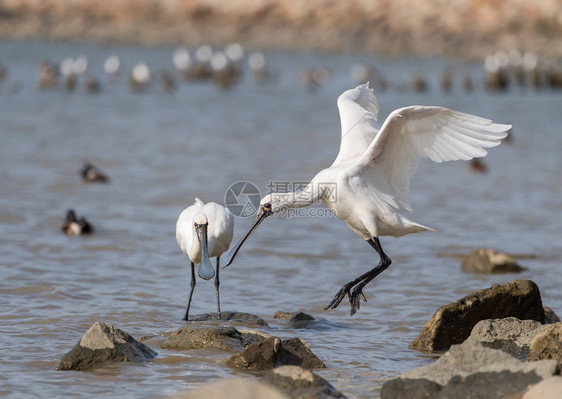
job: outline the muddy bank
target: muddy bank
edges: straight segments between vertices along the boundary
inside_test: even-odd
[[[281,49],[309,49],[378,52],[390,55],[445,55],[476,58],[499,49],[546,52],[550,56],[562,56],[562,7],[559,1],[507,0],[490,1],[482,0],[460,0],[441,2],[426,0],[418,2],[377,0],[373,1],[363,0],[340,2],[332,0],[323,0],[311,3],[304,0],[264,0],[220,2],[212,0],[170,0],[158,2],[149,0],[125,0],[103,3],[87,0],[68,2],[54,1],[13,0],[0,3],[0,38],[46,38],[54,40],[91,40],[105,42],[132,42],[146,44],[179,43],[194,45],[205,42],[218,45],[237,40],[250,47]]]

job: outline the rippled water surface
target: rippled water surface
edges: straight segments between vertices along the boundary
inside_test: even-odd
[[[363,55],[267,53],[276,81],[258,86],[248,77],[226,94],[210,84],[180,84],[174,96],[154,82],[145,94],[131,94],[124,78],[110,85],[101,73],[104,58],[118,52],[126,68],[143,59],[153,68],[171,68],[172,48],[112,47],[58,43],[0,42],[0,61],[9,68],[8,80],[0,84],[0,302],[3,308],[0,317],[0,395],[25,396],[163,397],[219,378],[244,374],[223,366],[228,353],[199,351],[182,353],[156,348],[160,356],[148,364],[117,364],[91,372],[57,372],[54,366],[96,319],[113,323],[137,337],[174,330],[182,326],[189,283],[189,263],[176,244],[174,233],[177,215],[197,197],[222,203],[227,186],[241,179],[253,182],[265,193],[269,181],[307,181],[319,170],[330,165],[338,150],[339,130],[336,97],[354,85],[347,72],[354,60],[374,61],[391,83],[403,81],[386,94],[378,93],[382,116],[399,107],[418,103],[440,105],[514,124],[513,141],[491,150],[487,159],[488,175],[470,173],[467,163],[434,164],[422,161],[412,184],[413,219],[439,231],[397,238],[382,238],[382,245],[395,262],[365,290],[369,302],[352,318],[345,300],[336,311],[322,311],[342,284],[372,267],[378,260],[375,252],[335,217],[268,219],[248,242],[233,265],[221,274],[222,310],[249,312],[263,317],[270,325],[265,331],[281,337],[301,336],[329,367],[317,372],[350,398],[376,397],[384,379],[429,362],[430,358],[407,347],[437,308],[474,290],[524,277],[538,283],[545,304],[562,314],[562,278],[560,273],[562,218],[562,95],[554,93],[514,92],[504,95],[488,95],[482,91],[480,65],[466,65],[478,85],[472,94],[463,94],[459,88],[447,96],[436,89],[443,60],[374,59]],[[71,94],[58,90],[39,93],[34,84],[35,66],[43,59],[61,60],[65,55],[88,55],[92,74],[100,77],[104,90],[93,96],[80,88]],[[520,275],[477,276],[461,272],[459,256],[482,246],[526,256],[520,262],[529,269]],[[89,237],[68,237],[59,232],[65,213],[71,206],[91,221],[97,232]],[[332,70],[332,79],[315,93],[307,92],[296,79],[301,68],[324,65]],[[272,317],[277,310],[304,311],[323,321],[320,328],[293,330]],[[198,281],[192,308],[193,314],[215,311],[215,298],[213,282]],[[77,173],[87,159],[111,175],[110,185],[84,184]],[[414,73],[426,75],[432,88],[427,94],[417,94],[401,89]],[[247,228],[251,220],[236,219],[235,237]]]

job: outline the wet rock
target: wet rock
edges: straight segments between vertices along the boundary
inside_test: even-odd
[[[162,344],[162,348],[166,349],[181,350],[188,350],[206,348],[214,348],[229,351],[240,351],[250,345],[266,339],[263,335],[255,332],[242,332],[231,326],[207,327],[194,327],[187,325],[182,327],[168,337]]]
[[[310,326],[311,322],[315,321],[314,317],[311,316],[303,312],[298,312],[294,313],[279,311],[275,313],[274,318],[288,321],[288,325],[292,328],[305,328]]]
[[[489,288],[473,292],[457,301],[441,307],[426,324],[416,339],[410,344],[410,348],[423,351],[446,351],[451,345],[461,343],[469,336],[473,328],[479,321],[487,319],[499,319],[509,317],[514,317],[524,320],[530,319],[544,323],[545,315],[539,290],[535,283],[529,280],[516,280],[500,286],[496,284]]]
[[[329,382],[311,371],[298,366],[282,366],[269,371],[262,379],[262,381],[273,386],[290,397],[295,399],[308,398],[322,399],[339,398],[343,399],[345,396],[334,388]]]
[[[513,317],[508,317],[510,318],[482,320],[474,327],[468,340],[476,341],[489,348],[498,349],[510,354],[522,360],[526,359],[529,351],[529,347],[533,339],[544,327],[540,322],[532,320],[520,320]]]
[[[272,337],[248,346],[240,352],[234,355],[227,361],[227,365],[234,368],[238,368],[256,370],[267,370],[284,365],[293,365],[300,366],[307,369],[316,368],[324,368],[325,364],[312,352],[306,342],[297,337],[289,339],[283,340],[276,337]]]
[[[275,399],[291,399],[271,385],[266,384],[255,379],[238,378],[236,379],[222,379],[214,382],[201,388],[183,393],[173,396],[174,399],[235,399],[256,399],[260,398]]]
[[[247,313],[241,312],[236,312],[226,311],[221,314],[221,319],[217,319],[217,313],[207,313],[194,316],[191,321],[220,321],[221,323],[228,322],[228,323],[242,325],[250,327],[267,327],[268,325],[265,320],[258,316]]]
[[[453,345],[450,350],[433,363],[409,371],[394,379],[385,382],[381,392],[381,399],[397,397],[410,398],[416,398],[420,397],[446,399],[469,398],[499,398],[522,391],[528,386],[535,384],[560,372],[557,363],[552,360],[543,360],[531,363],[522,362],[510,355],[500,350],[488,348],[477,342],[467,341],[460,345]],[[427,396],[417,396],[421,386],[425,391]],[[442,386],[440,390],[432,384],[418,380],[426,380]]]
[[[562,377],[551,377],[529,388],[523,395],[520,399],[560,399],[562,390]]]
[[[528,357],[527,361],[533,361],[545,359],[552,359],[557,361],[562,366],[562,323],[551,324],[544,327],[533,339],[530,345]]]
[[[137,341],[127,333],[117,328],[116,326],[98,321],[90,327],[77,344],[66,354],[61,359],[57,367],[58,370],[86,370],[94,368],[108,362],[118,362],[122,361],[131,362],[142,362],[150,360],[157,356],[157,353],[144,344]]]
[[[500,350],[488,348],[477,342],[468,341],[460,345],[453,345],[449,351],[442,355],[439,359],[432,363],[409,371],[401,375],[402,378],[424,378],[444,386],[455,376],[465,377],[477,373],[500,373],[504,371],[508,371],[512,373],[527,373],[534,374],[540,377],[536,382],[556,374],[558,370],[556,362],[551,360],[545,360],[529,363],[519,361],[514,357]]]
[[[548,307],[544,306],[543,306],[545,313],[545,324],[549,324],[556,323],[561,321],[560,319],[553,310]]]
[[[504,253],[498,252],[492,249],[481,248],[468,254],[463,258],[461,266],[463,271],[474,273],[494,274],[501,273],[509,273],[520,272],[526,269],[517,264],[516,259],[509,255]]]
[[[388,381],[383,384],[381,391],[381,399],[401,399],[405,398],[412,399],[426,399],[435,398],[442,386],[432,381],[425,379],[409,379],[397,378]]]

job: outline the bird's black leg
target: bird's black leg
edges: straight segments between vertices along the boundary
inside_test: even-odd
[[[216,274],[214,283],[216,288],[217,306],[217,315],[218,319],[221,319],[220,300],[219,287],[220,283],[219,278],[219,272],[220,266],[219,268],[220,260],[220,256],[218,256],[216,260]]]
[[[388,267],[391,263],[391,259],[384,253],[377,237],[374,237],[366,241],[376,250],[380,257],[379,263],[376,267],[360,276],[352,281],[346,284],[340,289],[331,302],[324,310],[334,309],[338,306],[346,295],[348,296],[351,304],[351,315],[353,315],[359,308],[361,298],[366,301],[366,299],[362,292],[362,288]],[[350,289],[357,285],[352,294]]]
[[[366,299],[362,291],[364,287],[381,273],[389,267],[392,261],[384,252],[380,243],[378,237],[373,237],[367,241],[377,252],[380,256],[380,260],[378,265],[367,273],[367,275],[354,288],[349,299],[351,304],[351,310],[350,315],[353,315],[360,307],[360,299],[362,298],[366,303]]]
[[[192,261],[191,263],[191,288],[188,301],[187,308],[184,320],[189,321],[189,312],[192,299],[192,297],[196,283],[194,263]]]

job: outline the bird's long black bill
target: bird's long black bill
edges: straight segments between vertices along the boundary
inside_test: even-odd
[[[207,226],[205,225],[197,229],[197,234],[200,242],[201,250],[201,262],[198,269],[198,273],[201,278],[205,280],[211,279],[215,274],[214,270],[209,258],[207,243]]]
[[[223,269],[229,266],[234,260],[239,250],[246,240],[255,230],[260,224],[269,214],[261,211],[256,217],[255,221],[247,232],[231,249],[228,253],[225,258],[226,262],[224,266],[222,266]]]

